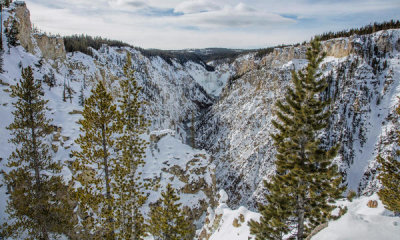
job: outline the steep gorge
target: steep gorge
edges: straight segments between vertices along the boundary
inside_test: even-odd
[[[3,56],[5,72],[1,75],[3,83],[12,84],[20,77],[20,68],[30,65],[35,69],[35,78],[40,79],[53,74],[56,81],[56,87],[46,92],[46,97],[52,100],[51,105],[61,139],[56,145],[59,150],[56,154],[57,160],[69,161],[69,152],[76,147],[73,141],[79,133],[75,123],[80,116],[79,96],[87,97],[91,88],[97,80],[105,81],[109,90],[118,96],[118,79],[122,77],[122,69],[126,60],[126,52],[131,52],[136,79],[143,88],[142,98],[146,101],[145,113],[152,122],[148,135],[151,143],[149,163],[158,167],[147,166],[147,177],[156,181],[179,181],[176,185],[183,192],[188,194],[185,199],[187,206],[198,208],[195,218],[199,218],[209,205],[214,205],[216,189],[225,189],[229,196],[229,205],[233,207],[246,206],[255,209],[256,203],[263,201],[263,181],[273,174],[275,149],[270,134],[274,132],[271,121],[274,117],[274,102],[283,97],[290,82],[292,70],[298,70],[306,65],[305,56],[307,45],[276,48],[270,53],[257,59],[255,52],[244,54],[231,61],[223,60],[210,62],[216,71],[208,71],[203,65],[192,62],[181,63],[173,60],[169,63],[160,57],[147,57],[137,49],[103,46],[98,50],[93,49],[93,57],[79,52],[66,53],[62,39],[32,32],[27,6],[18,1],[6,14],[5,28],[14,17],[18,22],[20,47],[10,47]],[[392,142],[399,124],[394,108],[400,95],[400,30],[386,30],[369,35],[335,39],[322,42],[328,56],[322,66],[324,76],[329,79],[330,85],[324,96],[332,99],[330,126],[321,135],[326,146],[341,143],[340,155],[334,161],[339,165],[349,187],[363,194],[373,193],[380,187],[376,179],[376,156],[390,154],[394,149]],[[186,144],[170,145],[162,141],[162,148],[157,145],[163,137],[172,137]],[[191,130],[195,130],[195,145],[208,151],[189,150]],[[74,92],[71,100],[62,101],[65,86],[70,87]],[[2,95],[2,111],[10,113],[10,106],[6,104],[9,98]],[[179,151],[173,147],[182,148],[187,152]],[[195,118],[195,128],[190,125]],[[2,127],[9,124],[4,120]],[[2,94],[6,95],[4,84]],[[3,46],[8,44],[4,38]],[[7,144],[6,138],[1,143]],[[200,172],[200,177],[195,175]]]

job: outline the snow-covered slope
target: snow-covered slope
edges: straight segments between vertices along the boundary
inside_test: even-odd
[[[329,80],[329,87],[325,95],[333,100],[331,107],[332,116],[327,130],[322,134],[324,143],[329,146],[338,143],[342,144],[338,156],[335,160],[346,177],[346,181],[350,189],[358,190],[362,193],[371,194],[379,188],[379,184],[376,180],[376,154],[386,155],[393,152],[393,140],[396,135],[395,129],[399,127],[398,117],[394,112],[400,93],[400,30],[387,30],[369,35],[335,39],[323,42],[323,47],[328,55],[321,67],[324,75]],[[233,207],[246,206],[255,209],[256,202],[263,202],[263,180],[268,180],[274,170],[275,149],[271,136],[275,130],[271,122],[274,117],[275,101],[284,97],[286,89],[290,83],[292,70],[298,70],[306,65],[305,54],[307,46],[301,45],[297,47],[278,48],[258,61],[250,54],[242,58],[242,68],[235,77],[230,80],[218,100],[197,124],[197,138],[201,145],[215,156],[218,188],[226,190],[230,198],[229,205]]]
[[[315,240],[338,240],[342,239],[363,240],[372,240],[381,239],[394,240],[399,238],[400,234],[400,217],[394,217],[391,212],[387,211],[379,200],[378,196],[375,194],[369,197],[362,197],[351,202],[345,201],[338,202],[338,205],[346,206],[349,211],[338,220],[329,222],[328,227],[324,229],[311,239]],[[377,208],[369,208],[367,205],[369,201],[377,201],[378,205]]]
[[[216,204],[215,193],[215,167],[211,162],[210,155],[203,150],[195,149],[182,143],[179,139],[175,137],[176,133],[172,130],[152,131],[148,140],[150,144],[146,151],[145,165],[141,168],[142,174],[142,180],[150,183],[153,187],[147,192],[148,196],[148,203],[155,203],[161,196],[161,190],[165,189],[168,183],[171,183],[174,188],[179,190],[180,196],[180,201],[187,212],[186,214],[192,217],[192,219],[199,220],[198,224],[201,224],[203,214],[209,206],[213,206]]]
[[[374,240],[378,239],[393,240],[399,239],[400,233],[400,218],[393,216],[393,214],[384,208],[381,202],[376,194],[369,197],[363,197],[355,199],[351,202],[344,200],[339,201],[335,204],[343,208],[347,207],[347,212],[337,220],[333,220],[320,228],[323,228],[310,239],[315,240]],[[219,195],[220,197],[219,204],[216,209],[208,209],[206,224],[198,233],[199,240],[243,240],[254,239],[250,232],[247,222],[251,219],[259,221],[260,214],[250,211],[243,206],[235,210],[230,209],[226,204],[227,196],[224,191],[220,191]],[[377,208],[371,208],[367,206],[369,201],[377,201]],[[337,207],[334,212],[338,211]]]
[[[217,208],[213,209],[211,207],[207,209],[207,214],[205,222],[203,228],[197,231],[197,236],[199,240],[247,240],[251,237],[249,228],[247,222],[251,220],[259,220],[260,214],[250,211],[243,206],[235,210],[230,209],[227,205],[228,197],[227,193],[223,190],[220,190],[218,196],[219,194],[219,199]]]

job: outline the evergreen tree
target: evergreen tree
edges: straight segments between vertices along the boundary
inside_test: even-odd
[[[85,102],[84,90],[84,86],[82,84],[79,97],[79,105],[83,107]]]
[[[270,183],[264,183],[270,194],[266,195],[269,205],[260,207],[261,217],[260,222],[250,221],[251,233],[256,235],[256,239],[282,239],[284,235],[300,240],[305,238],[314,227],[328,220],[333,207],[329,204],[340,197],[345,188],[340,186],[342,179],[335,166],[331,162],[337,153],[338,145],[328,149],[322,147],[318,135],[322,129],[326,128],[330,113],[327,109],[329,101],[323,101],[322,94],[326,89],[328,84],[317,69],[325,56],[320,53],[320,44],[317,40],[313,40],[306,54],[309,62],[305,71],[292,72],[292,80],[294,88],[289,88],[284,102],[278,100],[276,104],[278,110],[276,112],[279,122],[274,120],[273,124],[280,132],[272,136],[277,147],[276,174],[272,178]]]
[[[19,32],[18,27],[18,21],[17,23],[16,19],[13,19],[11,23],[11,26],[6,29],[5,33],[7,37],[7,43],[12,46],[17,46],[18,44],[18,40],[17,36]]]
[[[3,52],[2,47],[0,49],[0,73],[1,73],[5,72],[3,70],[3,56],[4,50]],[[0,41],[0,46],[2,46],[1,41],[1,38]]]
[[[17,100],[12,104],[15,108],[14,114],[14,122],[7,126],[13,136],[10,141],[16,146],[16,150],[10,155],[7,165],[10,169],[9,173],[4,172],[4,180],[10,195],[6,211],[12,220],[5,224],[2,235],[6,237],[15,237],[19,239],[25,236],[29,239],[48,239],[54,234],[68,233],[72,226],[72,211],[73,207],[68,197],[68,188],[63,182],[60,176],[61,166],[53,160],[49,150],[48,138],[52,131],[50,124],[51,120],[46,117],[46,112],[50,109],[46,108],[47,101],[42,98],[43,93],[40,81],[34,81],[32,69],[29,67],[22,70],[22,79],[12,89],[11,96]]]
[[[120,191],[115,185],[115,176],[118,166],[118,158],[116,150],[117,136],[121,131],[121,125],[118,121],[119,113],[111,95],[105,88],[103,83],[100,80],[96,87],[92,90],[92,94],[85,102],[85,106],[82,114],[83,118],[77,122],[81,125],[80,130],[82,133],[76,141],[82,150],[71,152],[76,159],[72,166],[73,170],[73,179],[77,184],[76,194],[81,222],[79,227],[81,227],[80,234],[86,238],[92,237],[106,239],[115,239],[115,222],[114,215],[116,194]]]
[[[121,93],[120,102],[121,117],[120,122],[123,126],[123,131],[118,140],[118,149],[120,149],[120,157],[118,167],[115,173],[115,184],[119,190],[119,197],[116,204],[116,225],[118,226],[119,232],[116,234],[119,239],[133,239],[137,240],[142,239],[145,235],[145,226],[143,216],[139,209],[143,205],[147,198],[142,191],[146,187],[139,180],[141,173],[137,168],[144,164],[145,150],[148,143],[139,136],[147,130],[148,122],[141,112],[143,102],[138,98],[141,90],[134,76],[134,72],[131,68],[132,63],[130,54],[128,52],[126,65],[124,67],[124,74],[126,78],[120,80]]]
[[[47,84],[49,86],[49,90],[50,89],[56,85],[56,81],[53,69],[51,69],[49,75],[45,74],[43,77],[43,82]]]
[[[66,96],[64,96],[70,100],[70,104],[71,102],[72,104],[73,94],[75,94],[75,92],[71,86],[70,88],[69,84],[67,87],[66,85]]]
[[[196,148],[195,135],[196,135],[195,120],[195,115],[193,110],[192,109],[191,118],[191,139],[192,147],[195,148]]]
[[[4,3],[5,7],[9,8],[7,7],[9,7],[11,2],[13,1],[11,0],[5,0]]]
[[[180,199],[176,194],[174,189],[168,184],[165,192],[161,193],[162,197],[157,205],[151,207],[149,225],[149,233],[153,235],[156,240],[174,240],[191,239],[193,232],[192,222],[183,216],[183,212],[181,208],[181,204],[176,202]]]
[[[378,161],[381,165],[380,170],[381,172],[378,178],[382,183],[383,187],[378,193],[381,200],[387,209],[391,211],[395,212],[396,215],[400,215],[400,162],[394,157],[390,157],[386,160],[378,155]],[[400,103],[396,110],[398,115],[400,113]],[[400,135],[397,140],[397,145],[400,146]],[[397,151],[396,154],[398,156],[400,155],[400,151]],[[397,132],[400,134],[400,131]]]
[[[63,98],[62,99],[65,103],[66,101],[67,96],[65,95],[67,95],[66,84],[66,80],[64,77],[63,91]]]

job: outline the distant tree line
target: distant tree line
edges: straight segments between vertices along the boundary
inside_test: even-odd
[[[347,37],[351,36],[355,34],[360,35],[372,34],[378,31],[392,29],[400,28],[400,21],[390,20],[392,21],[387,21],[380,23],[376,23],[370,24],[360,28],[356,28],[348,30],[345,30],[337,32],[329,32],[321,34],[316,36],[319,40],[323,41],[335,38],[343,37]]]
[[[387,21],[380,23],[376,23],[370,24],[360,28],[354,28],[349,30],[345,30],[337,32],[327,32],[320,35],[316,35],[315,38],[317,38],[321,41],[324,41],[336,38],[343,37],[349,37],[355,34],[359,35],[363,35],[370,34],[383,30],[394,29],[400,28],[400,20],[390,20],[392,21]],[[290,46],[295,46],[295,47],[300,45],[300,43],[290,45],[282,45],[264,48],[257,50],[255,57],[256,59],[260,59],[266,55],[272,53],[275,48],[282,48]],[[305,41],[301,44],[303,45],[307,42]]]
[[[105,38],[103,38],[98,36],[96,37],[92,37],[87,35],[82,34],[80,35],[76,35],[68,36],[64,37],[64,42],[65,48],[67,52],[72,52],[79,51],[81,52],[92,56],[93,54],[90,48],[92,48],[98,50],[104,44],[109,45],[107,46],[124,47],[132,47],[132,46],[128,44],[118,40],[112,40]]]

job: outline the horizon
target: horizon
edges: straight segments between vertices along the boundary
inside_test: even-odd
[[[294,2],[289,0],[275,1],[250,0],[246,1],[229,0],[172,0],[168,1],[154,0],[143,1],[137,0],[68,0],[25,0],[30,13],[33,25],[43,31],[64,36],[78,35],[82,34],[116,40],[138,47],[146,49],[177,50],[216,48],[239,49],[244,50],[259,49],[281,45],[289,45],[309,41],[312,37],[328,32],[334,32],[362,27],[373,23],[394,20],[399,20],[400,2],[395,0],[352,0],[348,1],[340,0],[333,2],[325,0],[302,0]]]

